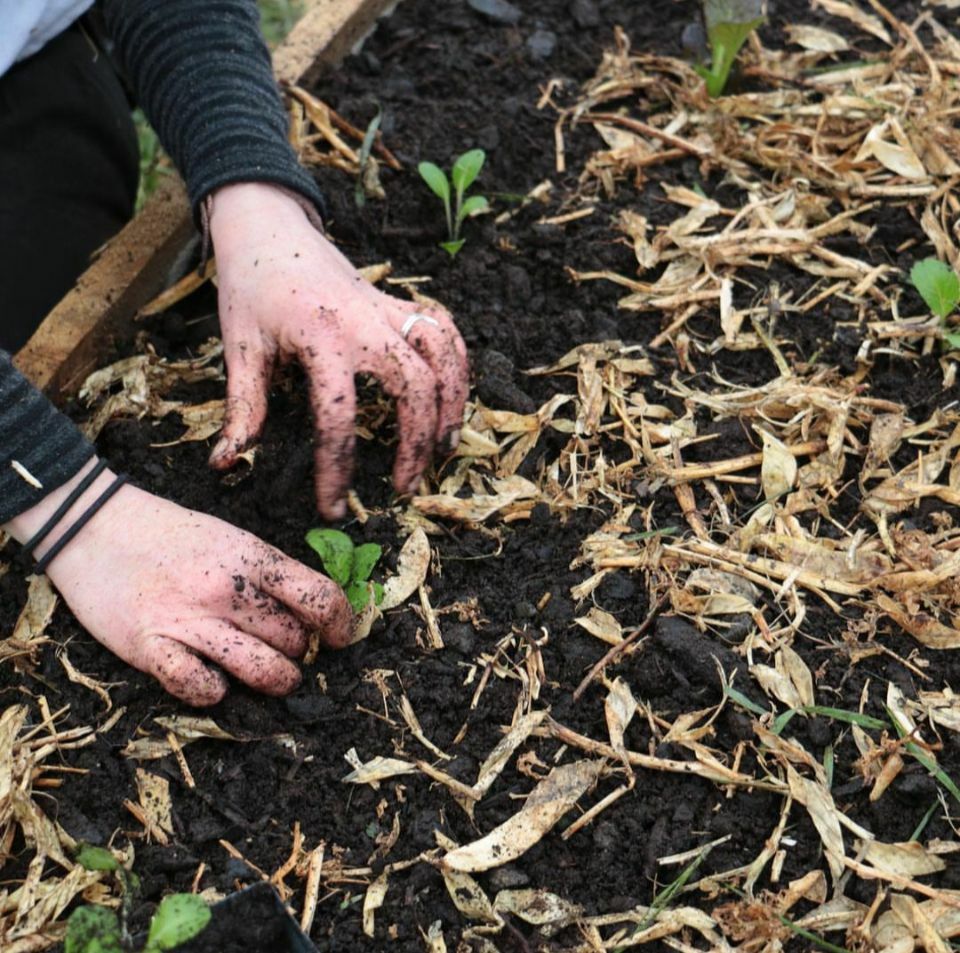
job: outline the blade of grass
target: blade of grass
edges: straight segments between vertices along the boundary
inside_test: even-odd
[[[670,904],[676,895],[681,891],[712,849],[712,845],[704,848],[681,872],[676,879],[655,894],[647,913],[637,926],[629,940],[643,932]],[[614,953],[622,953],[629,945],[629,941],[627,946],[614,948]]]
[[[909,838],[910,841],[919,841],[920,836],[930,820],[939,803],[939,800],[935,800],[926,811],[919,823]]]
[[[960,803],[960,789],[951,778],[917,743],[908,741],[904,744],[904,749],[932,774],[939,783]],[[892,712],[885,706],[890,720],[899,738],[904,739],[907,734],[903,729],[899,722]]]
[[[855,724],[863,728],[879,730],[887,727],[887,723],[882,720],[856,712],[825,706],[804,706],[800,708],[791,709],[781,714],[774,722],[772,729],[773,733],[779,735],[795,714],[802,713],[816,715],[851,724]]]
[[[724,695],[743,708],[753,713],[761,716],[770,713],[740,692],[727,684],[724,687]]]
[[[680,530],[678,526],[667,527],[631,534],[624,537],[624,541],[639,541],[661,536],[677,536]]]

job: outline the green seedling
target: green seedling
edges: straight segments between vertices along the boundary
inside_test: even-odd
[[[131,909],[139,890],[139,878],[120,864],[109,850],[89,845],[82,845],[76,855],[77,862],[87,870],[112,872],[120,883],[121,903],[119,915],[105,906],[88,905],[77,908],[68,919],[63,953],[125,953],[137,949],[145,953],[160,953],[176,948],[199,934],[209,923],[211,916],[208,906],[200,897],[190,894],[173,894],[164,898],[158,906],[150,922],[146,941],[142,947],[135,946],[129,932],[128,922]]]
[[[381,199],[385,198],[385,194],[379,178],[378,164],[371,155],[382,118],[382,110],[378,108],[377,113],[371,121],[366,130],[358,157],[359,171],[355,185],[355,202],[358,208],[364,208],[368,195]]]
[[[485,161],[485,152],[481,149],[474,149],[463,154],[456,159],[451,170],[450,179],[436,164],[429,162],[420,162],[418,172],[431,190],[443,202],[449,239],[439,245],[453,257],[461,250],[465,242],[461,237],[462,225],[466,219],[487,209],[489,204],[485,197],[477,195],[465,199],[466,192],[478,177]]]
[[[383,587],[377,582],[369,583],[369,578],[382,553],[382,547],[374,543],[368,543],[356,546],[347,534],[335,529],[311,529],[306,536],[306,543],[316,551],[328,576],[342,587],[356,614],[362,612],[370,601],[372,591],[374,604],[379,605],[383,598]]]
[[[932,313],[938,317],[943,328],[943,338],[947,345],[954,349],[960,348],[960,333],[946,331],[946,321],[960,302],[960,279],[952,268],[935,258],[929,258],[915,263],[910,274],[910,280]]]
[[[699,64],[694,67],[705,82],[708,94],[712,99],[722,95],[739,51],[751,33],[765,22],[761,12],[762,8],[761,0],[703,0],[703,10],[708,44],[710,51],[710,65]]]

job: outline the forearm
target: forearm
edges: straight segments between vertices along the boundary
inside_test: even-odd
[[[14,368],[9,355],[0,349],[0,527],[35,506],[77,474],[94,453],[93,448],[72,423],[64,416]]]
[[[323,201],[312,179],[299,164],[287,140],[288,122],[273,75],[270,56],[260,33],[258,8],[254,0],[106,0],[103,7],[107,28],[117,45],[119,57],[129,74],[139,102],[187,183],[190,198],[195,210],[202,199],[226,184],[255,181],[272,183],[289,188],[320,205]]]

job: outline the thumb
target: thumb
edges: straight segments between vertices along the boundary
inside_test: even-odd
[[[229,346],[226,341],[224,354],[227,373],[226,400],[224,423],[220,438],[210,454],[209,465],[216,469],[225,469],[234,465],[239,457],[259,436],[266,418],[268,394],[274,357],[259,346],[254,347],[250,342],[238,342]]]

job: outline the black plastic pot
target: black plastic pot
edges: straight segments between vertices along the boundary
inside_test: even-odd
[[[265,882],[260,882],[243,889],[212,905],[210,923],[200,935],[176,948],[176,953],[318,953],[316,948],[289,913],[273,886]]]

